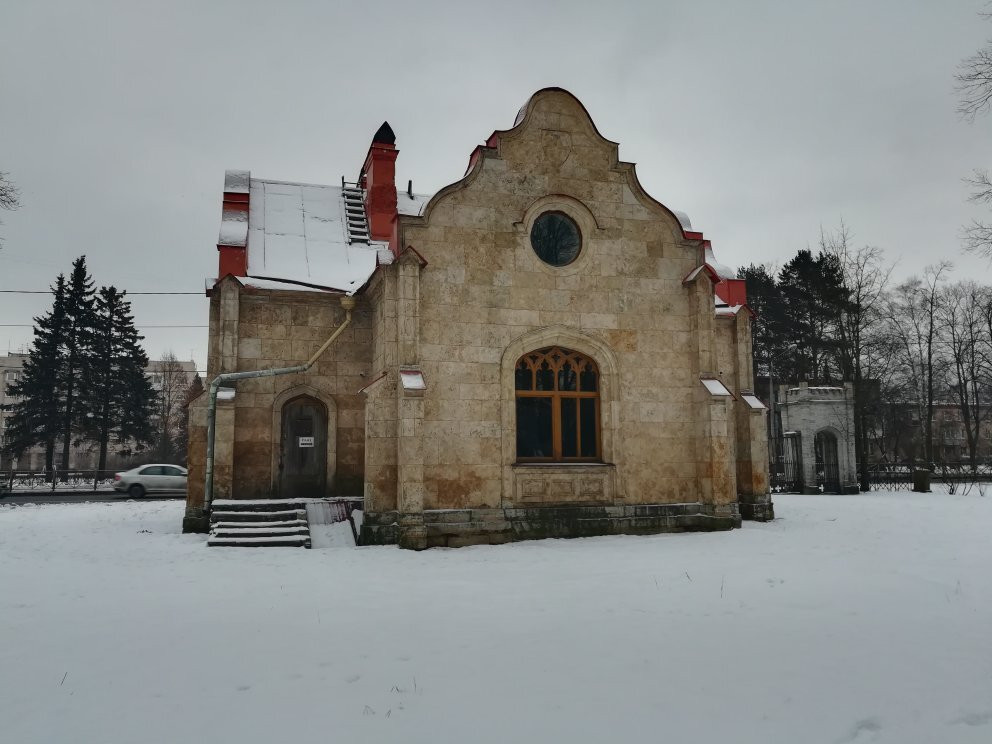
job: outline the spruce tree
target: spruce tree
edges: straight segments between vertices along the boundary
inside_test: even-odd
[[[122,444],[132,442],[140,448],[152,440],[153,433],[151,423],[154,407],[155,393],[145,373],[148,358],[140,343],[142,338],[136,331],[126,293],[111,287],[101,287],[95,299],[93,327],[90,338],[88,361],[84,375],[84,394],[79,401],[84,414],[86,435],[99,444],[99,471],[106,471],[108,446],[112,440]]]
[[[780,377],[789,340],[781,290],[773,275],[765,265],[751,265],[738,269],[738,277],[746,282],[748,305],[757,316],[753,324],[753,360],[754,376]]]
[[[81,381],[92,358],[92,337],[94,322],[94,294],[93,281],[86,268],[84,255],[74,261],[65,296],[65,330],[62,340],[61,364],[58,369],[58,386],[62,402],[62,425],[61,429],[62,449],[60,463],[60,470],[68,470],[70,450],[74,434],[81,432],[85,427],[85,407],[79,404],[81,393]]]
[[[840,371],[839,354],[840,345],[839,332],[840,317],[846,301],[842,272],[836,257],[822,252],[815,256],[808,250],[801,250],[780,270],[778,282],[785,308],[786,328],[790,345],[785,369],[794,381],[827,382],[834,380]]]
[[[5,450],[16,459],[33,445],[44,444],[46,452],[45,462],[46,474],[53,471],[56,441],[62,430],[64,418],[59,383],[67,320],[66,307],[67,285],[64,275],[60,274],[52,288],[54,298],[52,307],[47,314],[35,318],[34,339],[19,379],[9,387],[9,394],[21,399],[7,407],[13,412],[8,422]]]

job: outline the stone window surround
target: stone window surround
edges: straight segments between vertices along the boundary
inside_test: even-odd
[[[337,405],[332,397],[308,384],[297,384],[277,393],[272,404],[272,450],[270,491],[274,494],[278,493],[279,485],[279,460],[282,444],[282,414],[284,405],[290,401],[302,396],[308,396],[322,403],[326,407],[327,418],[326,487],[330,492],[334,487],[334,480],[336,469]]]
[[[556,276],[569,276],[580,273],[586,270],[594,252],[597,235],[601,229],[596,218],[587,205],[575,198],[564,194],[549,194],[534,201],[525,211],[520,221],[515,224],[521,247],[525,248],[527,266],[517,267],[530,271],[537,271]],[[548,212],[559,212],[571,218],[579,227],[582,243],[579,253],[573,261],[562,266],[551,265],[541,260],[531,245],[531,233],[534,223],[539,217]]]
[[[516,480],[520,473],[542,468],[565,472],[571,469],[578,475],[582,467],[593,469],[608,469],[612,481],[609,492],[622,499],[622,455],[619,432],[619,367],[615,354],[606,343],[586,332],[560,325],[538,329],[525,333],[510,342],[504,350],[501,361],[500,380],[500,399],[501,403],[503,496],[504,504],[509,503],[517,492]],[[549,346],[559,346],[577,351],[591,358],[599,366],[600,422],[601,463],[517,462],[515,369],[519,360],[526,353]]]

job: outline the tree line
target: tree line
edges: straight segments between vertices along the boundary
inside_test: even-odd
[[[96,289],[83,255],[74,261],[69,277],[61,273],[51,287],[53,302],[47,313],[34,319],[34,339],[18,379],[8,386],[8,395],[19,399],[4,407],[10,411],[4,437],[4,452],[15,459],[37,444],[45,448],[45,471],[68,470],[72,446],[88,441],[98,445],[98,471],[106,471],[110,444],[124,446],[124,454],[153,454],[164,462],[186,456],[185,410],[197,393],[198,375],[191,385],[182,367],[171,352],[160,362],[161,386],[157,391],[146,374],[149,361],[135,326],[127,293],[109,285]]]
[[[869,462],[910,460],[931,463],[940,460],[935,445],[935,409],[952,404],[961,420],[969,465],[979,465],[981,440],[992,403],[992,287],[969,280],[951,281],[952,264],[943,262],[927,267],[923,273],[893,285],[890,267],[880,249],[872,246],[854,246],[849,230],[842,224],[836,231],[822,233],[817,250],[801,250],[780,268],[754,264],[740,269],[737,275],[747,281],[749,303],[758,315],[753,334],[755,376],[776,382],[825,384],[854,383],[854,437],[862,488],[868,488]]]

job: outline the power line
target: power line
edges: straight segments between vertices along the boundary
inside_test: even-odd
[[[152,324],[148,325],[136,325],[136,328],[142,329],[151,328],[205,328],[210,327],[206,324],[191,325],[173,324]],[[0,327],[12,327],[31,328],[35,327],[34,324],[0,324]]]
[[[122,290],[127,296],[140,295],[204,295],[203,291],[195,292],[142,292],[140,291],[134,292]],[[31,294],[52,294],[54,290],[19,290],[3,289],[0,293]]]

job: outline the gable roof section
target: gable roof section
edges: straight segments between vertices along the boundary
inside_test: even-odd
[[[366,243],[348,242],[342,187],[271,181],[252,178],[250,188],[250,205],[248,219],[248,241],[247,274],[252,277],[333,289],[352,294],[366,284],[379,263],[388,263],[391,259],[387,244],[376,242]]]

